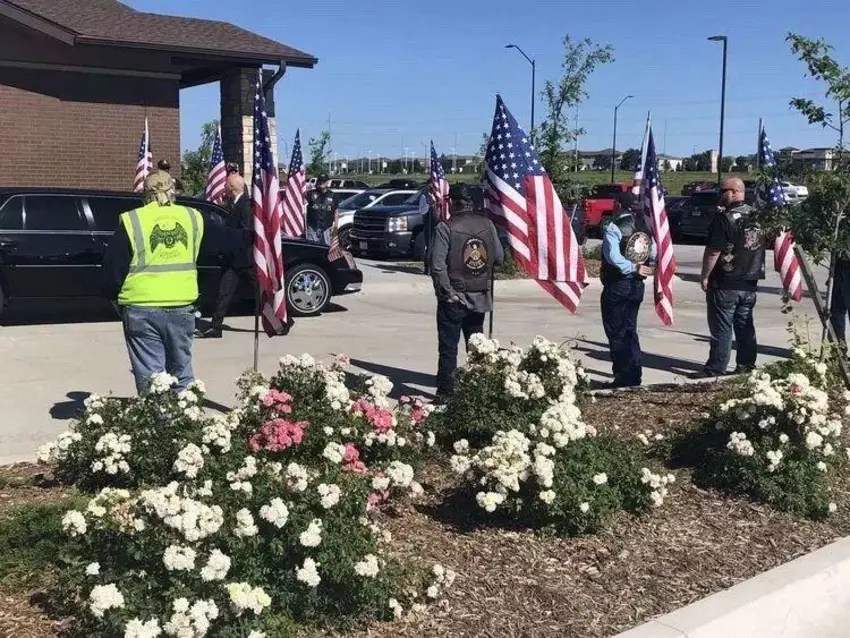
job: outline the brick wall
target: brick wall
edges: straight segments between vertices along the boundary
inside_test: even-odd
[[[171,162],[173,175],[179,171],[179,89],[176,81],[146,78],[124,77],[81,73],[38,71],[0,67],[0,186],[48,186],[131,190],[145,115],[149,119],[154,163],[165,157]]]

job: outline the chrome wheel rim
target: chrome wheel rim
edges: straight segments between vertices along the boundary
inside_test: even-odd
[[[289,296],[292,306],[299,311],[307,314],[316,312],[325,304],[328,294],[328,288],[324,277],[312,270],[304,270],[295,275],[289,285]]]

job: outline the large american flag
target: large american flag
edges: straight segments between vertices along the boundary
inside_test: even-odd
[[[297,130],[293,146],[293,150],[289,166],[288,177],[283,198],[283,232],[289,237],[304,237],[306,230],[305,207],[306,179],[306,173],[300,141],[300,130]]]
[[[650,125],[646,143],[646,157],[642,172],[644,177],[644,212],[648,216],[657,249],[656,270],[654,278],[654,296],[656,313],[665,325],[673,325],[673,306],[672,283],[676,268],[672,239],[658,167],[658,163],[653,135]]]
[[[431,141],[430,151],[431,155],[431,162],[429,186],[431,194],[434,200],[434,208],[439,221],[448,222],[450,218],[449,184],[446,178],[444,169],[436,152],[433,141]]]
[[[213,146],[210,164],[210,169],[207,180],[205,194],[205,200],[218,204],[223,201],[225,193],[225,186],[227,178],[226,166],[222,148],[221,130],[219,126],[216,130]]]
[[[149,127],[147,117],[145,121],[137,159],[133,192],[142,192],[144,189],[144,182],[153,170],[153,158],[150,140]]]
[[[284,285],[285,280],[281,233],[282,217],[282,204],[277,166],[274,159],[261,73],[256,88],[254,106],[254,149],[252,179],[252,205],[254,220],[254,264],[261,296],[260,304],[263,327],[270,337],[288,332],[288,317]]]
[[[507,232],[513,256],[527,274],[571,312],[577,311],[585,283],[585,271],[584,262],[569,219],[565,214],[558,196],[529,138],[506,107],[498,94],[492,131],[485,159],[486,171],[484,182],[486,208],[494,221]]]
[[[799,262],[794,250],[795,244],[791,231],[783,231],[776,238],[774,248],[774,261],[775,269],[779,272],[785,292],[788,297],[798,302],[802,299],[802,280]],[[761,165],[764,171],[770,173],[771,180],[766,190],[761,193],[766,204],[772,207],[781,207],[787,204],[787,199],[779,179],[777,164],[765,130],[762,128],[759,138],[759,156]]]

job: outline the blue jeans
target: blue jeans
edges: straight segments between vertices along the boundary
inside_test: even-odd
[[[195,324],[195,306],[184,306],[172,308],[161,308],[130,306],[125,306],[122,313],[124,333],[138,394],[144,394],[149,388],[151,375],[164,371],[178,379],[178,390],[183,390],[194,381],[192,365],[192,349]]]
[[[836,267],[830,306],[830,312],[833,328],[843,353],[846,349],[846,321],[848,313],[850,310],[850,262],[843,260],[838,260]]]
[[[753,312],[757,297],[756,292],[733,290],[709,290],[706,294],[708,323],[711,336],[709,358],[705,366],[706,372],[716,375],[725,374],[730,360],[733,335],[737,344],[736,363],[737,368],[749,368],[755,366],[757,355],[757,342],[753,319]]]
[[[634,278],[614,281],[604,285],[601,297],[602,322],[608,340],[615,384],[625,386],[639,386],[642,382],[642,354],[637,329],[637,320],[640,307],[644,297],[645,284],[643,280]]]
[[[484,313],[474,312],[461,303],[449,303],[440,299],[437,310],[438,352],[438,371],[436,381],[438,395],[447,396],[453,392],[460,337],[462,333],[467,344],[473,334],[482,333],[485,317]]]

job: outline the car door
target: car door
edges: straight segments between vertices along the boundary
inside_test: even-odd
[[[100,262],[94,249],[92,233],[81,209],[80,197],[69,194],[26,194],[23,198],[23,231],[19,235],[14,253],[18,284],[13,292],[18,297],[85,297],[98,296],[100,289],[99,270]]]
[[[89,196],[82,199],[83,213],[88,219],[93,232],[94,249],[98,255],[101,264],[107,245],[118,227],[121,214],[143,206],[142,197],[122,196]]]
[[[19,195],[13,195],[4,201],[0,200],[0,285],[6,298],[13,297],[21,284],[19,277],[21,273],[17,266],[17,250],[23,231],[23,197]]]
[[[221,277],[221,270],[222,262],[221,255],[206,249],[209,244],[202,241],[198,262],[198,276],[199,294],[203,302],[211,303],[216,300]],[[203,215],[205,227],[209,229],[213,225],[217,226],[221,234],[232,234],[233,230],[227,227],[220,208],[210,203],[198,201],[191,203],[191,207],[199,211]],[[244,292],[240,289],[238,295],[243,296]]]

